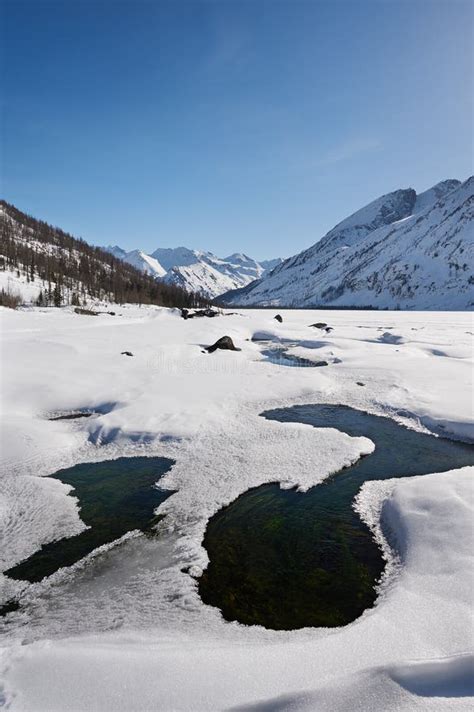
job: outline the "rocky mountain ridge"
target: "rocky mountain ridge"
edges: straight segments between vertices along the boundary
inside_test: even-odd
[[[140,250],[135,250],[128,252],[117,246],[108,246],[107,250],[116,257],[169,284],[177,285],[188,291],[199,293],[208,298],[214,298],[227,291],[245,286],[253,281],[262,277],[264,273],[269,271],[283,261],[279,258],[260,263],[242,253],[236,253],[224,258],[220,258],[210,252],[190,249],[185,247],[169,248],[158,248],[150,256]]]
[[[338,224],[313,246],[286,260],[266,275],[246,287],[221,296],[222,303],[245,306],[287,306],[292,307],[331,306],[418,309],[470,309],[474,304],[474,245],[473,235],[474,213],[474,177],[462,182],[452,179],[446,180],[419,194],[411,188],[398,190],[380,197]]]

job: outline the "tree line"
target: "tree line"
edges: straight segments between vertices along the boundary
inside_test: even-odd
[[[191,307],[204,306],[208,303],[200,295],[187,292],[181,287],[161,282],[116,258],[108,252],[47,223],[22,212],[4,200],[0,200],[0,270],[16,271],[18,276],[25,275],[28,282],[38,280],[43,284],[36,304],[47,306],[60,306],[66,304],[81,306],[90,298],[118,303],[153,304],[169,307]]]

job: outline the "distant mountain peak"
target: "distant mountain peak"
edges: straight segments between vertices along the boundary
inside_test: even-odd
[[[118,246],[119,245],[112,246],[108,245],[103,249],[108,252],[114,256],[119,259],[123,259],[123,257],[127,254],[125,250]]]
[[[454,179],[447,179],[436,184],[425,191],[417,195],[416,202],[413,211],[414,214],[423,211],[435,202],[451,192],[453,190],[457,188],[461,185],[461,181]]]
[[[234,253],[229,256],[222,259],[226,260],[224,261],[231,262],[235,261],[238,262],[257,262],[243,253]]]
[[[176,284],[190,291],[200,293],[210,298],[214,298],[227,291],[242,287],[259,278],[264,274],[266,267],[243,253],[236,253],[225,258],[220,258],[208,251],[191,249],[183,246],[172,248],[157,248],[150,256],[138,249],[128,252],[116,246],[107,248],[115,256],[150,274],[168,283]],[[270,260],[269,263],[277,263],[279,260]]]

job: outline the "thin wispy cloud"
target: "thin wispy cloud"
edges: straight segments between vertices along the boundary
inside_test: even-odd
[[[252,55],[251,38],[248,29],[242,22],[238,22],[235,17],[230,17],[221,9],[215,15],[211,15],[210,33],[211,39],[205,67],[206,71],[227,71],[233,67],[237,69],[251,60]]]
[[[343,142],[329,151],[329,152],[318,161],[318,165],[330,165],[342,162],[353,158],[363,153],[375,150],[381,147],[382,145],[381,141],[376,138],[358,138]]]

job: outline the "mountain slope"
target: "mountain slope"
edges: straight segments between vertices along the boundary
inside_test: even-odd
[[[166,276],[166,271],[159,262],[158,260],[138,249],[130,252],[121,258],[126,262],[142,272],[151,276],[160,278]]]
[[[242,253],[235,253],[223,259],[224,261],[230,264],[235,269],[237,273],[243,277],[247,277],[252,280],[260,278],[266,269],[262,264]]]
[[[91,300],[106,300],[110,302],[152,303],[167,306],[193,306],[203,300],[186,292],[178,286],[159,282],[139,269],[115,257],[107,251],[90,245],[55,227],[31,217],[4,201],[0,201],[0,287],[7,292],[10,288],[20,292],[23,298],[43,305],[82,304]]]
[[[263,267],[264,271],[268,273],[274,269],[277,266],[283,263],[283,258],[273,258],[275,259],[264,260],[259,263],[261,267]]]
[[[323,305],[348,306],[375,306],[383,308],[466,309],[474,304],[472,267],[474,263],[473,226],[474,177],[462,183],[452,180],[445,181],[417,196],[413,189],[399,190],[378,199],[340,223],[315,245],[277,266],[271,273],[245,288],[221,297],[223,303],[246,305],[312,306]]]
[[[242,283],[240,279],[238,280],[214,267],[208,263],[200,261],[188,266],[178,266],[174,267],[166,274],[165,281],[170,284],[176,284],[184,288],[191,288],[195,291],[211,298],[229,290],[234,288],[235,284]],[[249,283],[249,280],[243,282],[245,284]]]
[[[142,272],[156,278],[163,278],[166,274],[166,270],[156,258],[138,249],[128,252],[116,245],[114,246],[107,246],[104,249],[118,259],[126,262]]]
[[[167,271],[165,281],[172,283],[213,298],[226,291],[244,286],[261,276],[265,270],[258,262],[243,254],[236,253],[222,259],[209,252],[189,249],[184,247],[176,248],[159,248],[152,254]]]

